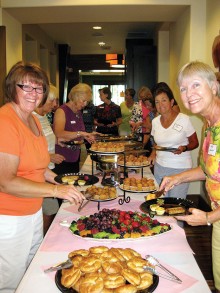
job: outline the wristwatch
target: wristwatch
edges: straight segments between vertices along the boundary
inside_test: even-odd
[[[206,212],[206,221],[208,226],[211,226],[213,224],[209,221],[208,216],[208,212]]]
[[[77,137],[81,137],[81,132],[79,131],[77,131]]]

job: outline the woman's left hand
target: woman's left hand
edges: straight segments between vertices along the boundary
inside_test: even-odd
[[[184,146],[179,146],[177,150],[172,152],[175,154],[180,154],[184,152],[185,150],[186,152],[186,147]]]
[[[178,220],[185,221],[190,225],[192,226],[207,225],[206,214],[207,213],[203,211],[195,208],[189,208],[190,215],[180,216],[176,216],[174,217]]]
[[[86,133],[83,133],[84,138],[90,143],[94,143],[96,140],[95,135],[94,134],[85,132]]]
[[[65,157],[59,154],[50,154],[50,161],[53,163],[58,164],[62,163],[65,159]]]

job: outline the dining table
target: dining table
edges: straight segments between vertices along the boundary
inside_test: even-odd
[[[125,192],[117,187],[117,198],[110,201],[104,201],[99,204],[95,201],[91,201],[79,212],[78,210],[79,206],[66,201],[63,202],[56,216],[31,263],[17,288],[16,293],[56,293],[61,292],[55,282],[55,276],[56,272],[45,273],[44,270],[55,264],[62,262],[68,259],[68,254],[72,251],[79,249],[88,249],[95,246],[104,246],[118,248],[131,248],[139,252],[144,259],[147,254],[153,256],[165,267],[179,278],[182,282],[178,283],[159,276],[159,282],[152,292],[159,293],[177,293],[181,292],[188,293],[206,293],[211,291],[194,257],[194,253],[189,245],[183,228],[179,226],[175,218],[171,216],[154,216],[160,223],[167,223],[171,226],[171,230],[165,233],[146,237],[122,239],[104,239],[84,238],[73,234],[68,228],[68,224],[82,216],[87,216],[95,213],[105,208],[110,209],[116,209],[124,211],[136,211],[142,213],[140,206],[145,200],[147,192]],[[102,177],[99,170],[92,170],[93,166],[90,156],[88,155],[80,171],[83,174],[90,174],[94,173],[100,180],[95,184],[100,187]],[[128,171],[128,176],[133,176],[137,178],[141,176],[147,177],[155,180],[149,166],[143,168],[143,175],[140,169],[132,170]],[[88,186],[80,186],[79,190],[84,191]],[[128,197],[130,201],[125,201]],[[119,204],[119,199],[123,200]],[[155,182],[156,187],[158,187],[157,183]]]

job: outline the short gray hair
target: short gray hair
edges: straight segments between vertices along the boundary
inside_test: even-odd
[[[177,81],[178,86],[180,87],[181,84],[184,79],[189,77],[190,76],[196,75],[207,81],[208,85],[211,87],[213,83],[216,84],[217,88],[217,92],[216,95],[220,97],[220,86],[217,80],[215,73],[208,64],[206,64],[200,61],[193,61],[184,65],[180,70],[178,74]]]

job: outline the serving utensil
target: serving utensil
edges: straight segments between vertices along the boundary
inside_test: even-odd
[[[162,190],[154,192],[152,192],[155,196],[155,198],[158,198],[164,194],[165,190],[165,188],[162,189]]]
[[[93,195],[86,198],[87,201],[83,204],[84,200],[82,201],[78,209],[78,213],[79,212],[90,202],[93,197]]]
[[[71,260],[69,259],[64,262],[59,263],[52,266],[47,269],[44,270],[44,273],[47,273],[63,269],[69,268],[73,266],[73,264]]]
[[[178,283],[182,283],[182,280],[180,279],[170,271],[162,265],[160,263],[156,258],[150,255],[146,255],[145,259],[153,266],[144,266],[144,268],[145,270],[157,275],[161,277]],[[157,267],[156,266],[163,270],[166,274],[163,274],[157,271],[155,267]]]

